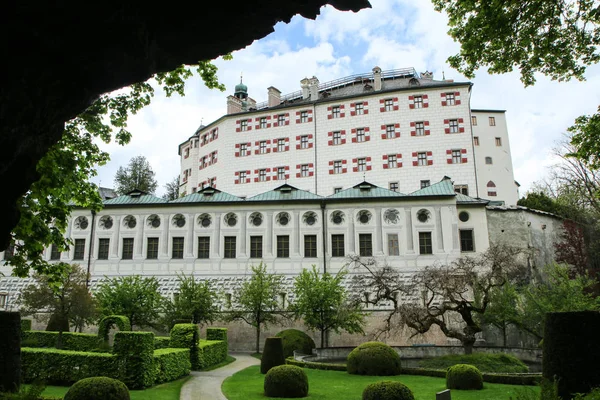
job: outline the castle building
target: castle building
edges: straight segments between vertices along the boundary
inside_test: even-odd
[[[431,73],[418,74],[413,68],[385,71],[375,66],[372,73],[355,75],[320,84],[316,77],[301,80],[301,90],[284,96],[274,87],[268,88],[268,102],[258,104],[248,96],[247,86],[242,83],[236,86],[234,95],[227,98],[227,114],[206,126],[202,126],[186,141],[178,146],[181,159],[180,193],[184,195],[211,186],[243,198],[267,191],[279,184],[286,183],[321,196],[326,196],[348,188],[363,180],[402,193],[409,193],[439,181],[445,176],[453,177],[456,191],[471,197],[491,199],[495,204],[516,205],[518,198],[518,187],[514,179],[505,112],[498,110],[470,110],[472,82],[435,81]]]

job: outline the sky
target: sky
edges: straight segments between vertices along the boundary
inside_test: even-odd
[[[216,60],[219,81],[227,86],[226,92],[206,89],[200,78],[195,76],[186,82],[186,96],[166,98],[158,89],[150,106],[130,118],[128,126],[133,136],[129,145],[101,144],[101,148],[111,153],[111,161],[98,169],[98,175],[91,180],[103,187],[114,187],[114,176],[119,166],[125,166],[133,156],[144,155],[152,166],[159,184],[157,195],[165,193],[164,185],[180,173],[178,145],[192,136],[200,124],[206,125],[226,114],[226,99],[242,76],[250,96],[260,103],[267,100],[267,87],[274,86],[284,94],[300,90],[300,79],[316,76],[322,83],[354,74],[370,72],[375,65],[385,70],[413,67],[419,72],[432,71],[435,79],[445,78],[473,82],[471,105],[472,109],[501,109],[506,111],[515,180],[521,184],[520,195],[524,195],[534,182],[542,180],[556,161],[552,156],[552,149],[579,115],[594,113],[600,103],[600,63],[588,68],[585,81],[555,82],[540,74],[534,87],[524,88],[518,71],[502,75],[489,75],[485,69],[477,71],[475,78],[469,80],[448,65],[447,58],[459,52],[459,45],[448,35],[447,16],[434,10],[430,1],[386,0],[371,0],[372,8],[362,10],[357,13],[339,11],[331,6],[324,6],[315,21],[296,15],[288,24],[278,23],[271,34],[232,54],[233,61]]]

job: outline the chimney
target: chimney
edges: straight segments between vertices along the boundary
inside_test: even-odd
[[[383,88],[382,87],[381,68],[377,66],[372,69],[373,73],[374,89],[375,91],[379,91]]]
[[[433,73],[429,71],[425,71],[420,74],[421,79],[424,80],[433,80]]]
[[[232,114],[242,112],[242,104],[241,100],[236,97],[230,94],[227,98],[227,114]]]
[[[304,101],[305,100],[309,98],[309,82],[308,78],[305,78],[300,81],[301,85],[302,93],[302,97]]]
[[[274,107],[280,105],[281,101],[280,94],[281,96],[281,92],[277,89],[272,86],[267,89],[268,91],[268,107]]]
[[[252,109],[256,110],[256,100],[252,98],[248,97],[247,100],[247,110],[252,110]]]
[[[319,81],[314,75],[313,77],[309,79],[309,87],[310,101],[314,101],[318,100],[319,96],[318,85],[319,85]]]

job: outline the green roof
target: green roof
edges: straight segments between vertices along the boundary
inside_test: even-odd
[[[397,192],[374,185],[365,181],[353,187],[339,192],[334,194],[327,197],[329,199],[339,199],[362,198],[396,197],[394,198],[403,197],[407,195]]]
[[[166,200],[158,197],[136,189],[128,193],[114,198],[103,201],[103,205],[124,205],[163,204],[169,202]]]
[[[411,193],[410,192],[410,196],[452,196],[456,195],[452,181],[448,178],[444,178],[439,182]]]
[[[243,201],[243,199],[239,197],[230,194],[211,187],[206,187],[198,192],[190,194],[186,196],[170,201],[169,203],[193,203],[216,202],[234,202]]]
[[[256,195],[247,199],[247,201],[278,201],[301,200],[321,200],[323,197],[315,194],[308,191],[302,190],[288,184],[285,184],[278,187],[273,190]]]
[[[459,193],[456,194],[456,199],[458,204],[488,204],[490,200],[487,200],[479,198],[473,198],[469,196]]]

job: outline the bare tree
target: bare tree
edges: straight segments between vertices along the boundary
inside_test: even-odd
[[[466,354],[470,354],[476,339],[476,334],[482,331],[482,324],[479,316],[485,313],[492,299],[493,289],[504,285],[509,281],[528,278],[529,272],[521,254],[524,250],[503,245],[492,245],[485,253],[474,257],[463,257],[448,265],[433,265],[416,272],[407,280],[394,266],[386,265],[380,267],[374,259],[363,259],[357,256],[352,256],[350,262],[357,269],[366,272],[357,278],[359,287],[370,295],[364,300],[371,304],[378,305],[389,303],[394,304],[379,333],[385,333],[406,326],[415,331],[411,337],[428,332],[433,326],[437,326],[447,337],[457,339],[462,343]],[[461,323],[451,323],[452,316],[458,316]]]

